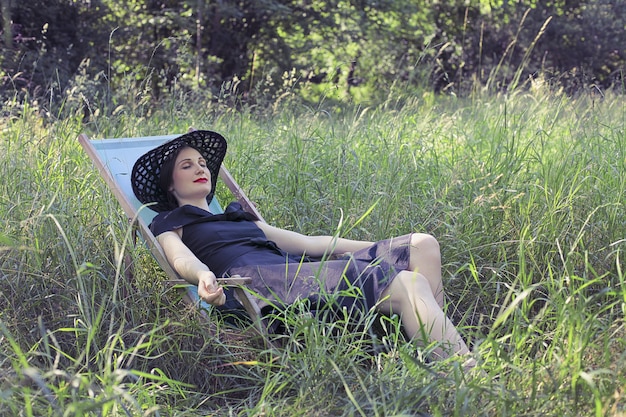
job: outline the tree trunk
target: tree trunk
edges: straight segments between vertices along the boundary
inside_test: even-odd
[[[0,12],[2,15],[3,43],[7,51],[13,48],[13,34],[12,30],[11,5],[12,0],[0,0]]]
[[[197,10],[196,33],[196,64],[195,73],[196,87],[198,87],[200,83],[201,57],[202,59],[202,33],[203,11],[203,0],[198,0],[197,5]]]

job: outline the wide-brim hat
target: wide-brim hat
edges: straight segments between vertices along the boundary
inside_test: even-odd
[[[227,150],[227,143],[223,136],[215,132],[206,130],[196,130],[169,141],[151,150],[138,158],[133,167],[131,177],[131,182],[133,191],[138,200],[157,212],[168,211],[175,208],[167,198],[167,190],[163,190],[160,185],[160,174],[163,163],[176,156],[180,148],[189,147],[196,149],[205,160],[211,177],[211,191],[206,200],[210,203],[213,197],[221,165]]]

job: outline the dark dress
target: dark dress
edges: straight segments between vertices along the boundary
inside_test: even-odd
[[[331,298],[338,307],[366,311],[374,307],[381,294],[398,272],[408,268],[410,235],[377,242],[369,248],[363,249],[338,259],[313,259],[287,253],[278,248],[274,242],[268,240],[263,232],[254,222],[254,216],[244,211],[239,203],[234,202],[227,207],[224,213],[215,215],[197,207],[187,205],[168,212],[160,213],[150,226],[155,236],[167,231],[183,228],[182,240],[192,252],[218,276],[238,275],[252,278],[251,288],[257,295],[256,300],[261,309],[266,307],[281,308],[299,299],[306,299],[319,303],[327,303]]]

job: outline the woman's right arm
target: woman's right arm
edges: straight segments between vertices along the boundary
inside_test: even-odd
[[[201,262],[189,248],[184,243],[176,232],[172,231],[167,231],[157,236],[157,241],[161,246],[169,263],[180,276],[190,283],[198,286],[198,293],[201,299],[210,304],[219,306],[225,304],[225,294],[222,287],[218,285],[215,275],[205,264]]]

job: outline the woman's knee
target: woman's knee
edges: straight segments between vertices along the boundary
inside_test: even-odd
[[[437,304],[428,281],[423,275],[412,271],[401,271],[396,276],[391,283],[383,293],[380,307],[383,312],[394,311],[399,313],[418,310],[428,306],[436,306]]]
[[[435,237],[429,234],[419,233],[414,233],[411,237],[411,264],[412,268],[418,268],[427,265],[436,267],[440,267],[441,263],[441,255],[439,243]]]
[[[411,236],[411,246],[418,249],[422,251],[434,252],[438,254],[440,253],[440,246],[438,240],[432,235],[424,233],[413,233]]]
[[[397,287],[402,291],[403,295],[410,296],[427,297],[431,297],[433,296],[430,284],[427,278],[423,275],[414,271],[405,270],[398,273],[394,280],[397,284]]]

